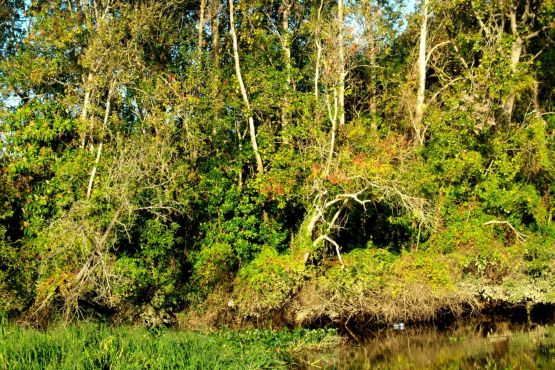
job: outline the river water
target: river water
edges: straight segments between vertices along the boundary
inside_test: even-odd
[[[551,369],[555,369],[555,325],[526,325],[504,322],[492,324],[487,322],[457,324],[450,329],[440,330],[429,328],[414,328],[408,327],[404,330],[385,329],[374,334],[371,339],[343,345],[329,351],[305,353],[296,359],[300,368],[313,369]]]

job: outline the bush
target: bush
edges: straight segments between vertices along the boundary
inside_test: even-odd
[[[240,270],[234,283],[234,296],[236,297],[237,305],[240,314],[246,317],[270,317],[273,312],[283,309],[290,302],[309,274],[308,270],[301,257],[289,254],[280,255],[275,248],[266,247],[252,262]]]

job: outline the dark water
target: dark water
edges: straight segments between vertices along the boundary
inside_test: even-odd
[[[551,369],[555,369],[555,325],[519,325],[508,323],[497,323],[493,325],[484,322],[475,324],[462,324],[448,330],[420,329],[413,329],[409,327],[403,331],[385,330],[376,334],[373,338],[358,344],[352,343],[324,352],[315,352],[302,354],[296,359],[301,368],[320,369]]]

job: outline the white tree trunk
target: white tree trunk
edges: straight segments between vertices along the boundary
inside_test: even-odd
[[[284,60],[286,72],[286,91],[283,102],[282,113],[281,111],[282,127],[285,128],[289,122],[290,115],[289,92],[291,88],[291,73],[292,69],[291,62],[291,45],[290,47],[291,40],[289,26],[289,20],[291,4],[290,4],[289,0],[284,0],[282,4],[282,10],[281,29],[282,33],[281,38],[281,42],[284,55]]]
[[[328,111],[328,116],[330,121],[332,125],[329,145],[329,149],[327,161],[324,174],[324,177],[329,175],[330,170],[335,151],[336,137],[338,117],[338,113],[340,113],[340,108],[338,102],[339,101],[338,96],[337,89],[334,88],[334,93],[333,108],[329,101],[329,95],[326,96],[326,103]]]
[[[339,53],[339,79],[338,94],[339,116],[339,125],[342,126],[345,124],[345,79],[346,75],[345,70],[344,38],[344,5],[343,0],[338,0],[338,9],[337,18],[339,29],[338,41]]]
[[[86,199],[90,199],[93,187],[95,176],[97,171],[97,167],[102,153],[103,147],[103,142],[101,141],[98,148],[97,154],[94,165],[92,169],[89,181],[86,195]],[[111,98],[113,91],[113,85],[110,85],[106,102],[105,114],[104,116],[103,127],[106,128],[107,126],[111,109]]]
[[[89,72],[88,75],[87,80],[84,85],[85,90],[85,94],[83,104],[81,115],[81,120],[83,123],[87,121],[88,113],[88,109],[90,104],[90,100],[92,88],[91,84],[92,82],[92,76],[93,78],[92,72]],[[81,149],[84,149],[86,144],[86,132],[84,132],[81,141]]]
[[[516,74],[517,70],[518,63],[520,62],[521,55],[523,50],[524,42],[518,31],[518,26],[516,16],[516,9],[512,8],[509,14],[512,34],[515,38],[512,45],[511,54],[511,62],[510,66],[512,75]],[[511,120],[515,102],[515,95],[512,91],[504,105],[503,110],[506,121],[510,123]]]
[[[264,169],[262,159],[259,152],[254,121],[248,96],[243,80],[241,72],[237,39],[234,22],[234,11],[233,0],[229,0],[230,31],[233,45],[233,53],[235,64],[235,69],[245,107],[247,111],[250,137],[257,165],[257,170],[259,174],[264,174]]]
[[[427,26],[428,14],[429,0],[423,0],[422,15],[422,21],[420,31],[419,49],[418,58],[418,86],[416,104],[415,108],[414,127],[417,138],[419,144],[423,144],[424,140],[424,129],[422,123],[424,113],[425,105],[426,76],[427,42]]]
[[[320,0],[320,5],[318,9],[317,16],[317,31],[315,34],[315,43],[317,50],[315,65],[314,89],[314,94],[317,101],[319,97],[319,89],[320,67],[320,62],[322,54],[322,45],[320,37],[321,37],[321,16],[323,5],[323,0]]]

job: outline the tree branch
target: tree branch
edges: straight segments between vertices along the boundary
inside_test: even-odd
[[[515,234],[518,241],[522,243],[526,241],[527,237],[526,235],[518,231],[511,223],[507,221],[491,220],[492,221],[485,222],[484,225],[499,224],[503,224],[509,226],[509,227]]]

